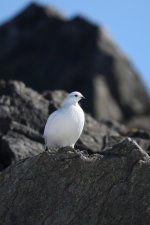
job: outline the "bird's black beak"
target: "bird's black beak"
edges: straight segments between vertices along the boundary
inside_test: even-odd
[[[82,95],[81,99],[85,99],[84,95],[83,97]]]

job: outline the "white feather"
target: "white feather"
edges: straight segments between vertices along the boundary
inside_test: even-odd
[[[45,127],[44,134],[45,142],[46,146],[50,148],[54,148],[70,146],[74,147],[75,144],[79,138],[82,132],[84,126],[85,116],[84,118],[84,113],[78,102],[83,96],[78,92],[72,92],[72,93],[68,95],[67,99],[64,101],[64,105],[60,108],[51,114],[48,119]]]

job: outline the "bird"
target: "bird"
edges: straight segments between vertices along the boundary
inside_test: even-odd
[[[74,148],[75,144],[79,138],[83,130],[84,125],[85,121],[85,116],[83,111],[80,105],[79,106],[79,101],[85,97],[79,92],[75,91],[68,94],[61,107],[59,108],[51,114],[50,114],[48,118],[45,126],[44,131],[45,146],[49,149],[56,149],[58,148],[70,146],[70,147]]]

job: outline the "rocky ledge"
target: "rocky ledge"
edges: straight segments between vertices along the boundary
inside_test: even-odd
[[[76,145],[75,150],[71,148],[64,148],[49,152],[44,151],[44,146],[42,134],[44,125],[46,121],[48,114],[57,108],[66,94],[64,91],[43,92],[43,95],[25,86],[22,82],[0,80],[0,167],[1,171],[0,176],[0,220],[2,225],[55,225],[81,225],[99,225],[97,224],[105,225],[109,224],[122,225],[126,224],[135,225],[149,225],[150,213],[149,209],[150,201],[149,195],[150,185],[149,173],[150,169],[150,159],[149,155],[150,145],[150,136],[148,131],[136,129],[132,129],[111,120],[102,120],[98,122],[86,113],[86,124],[82,135]]]
[[[149,225],[150,217],[149,204],[150,206],[150,194],[149,196],[150,184],[149,174],[150,168],[150,158],[147,153],[140,148],[136,143],[127,138],[116,144],[111,148],[104,150],[100,153],[90,155],[78,150],[70,148],[64,148],[60,149],[56,152],[44,152],[38,155],[19,162],[5,170],[0,176],[0,212],[1,224],[6,225],[36,225],[78,225],[109,225],[122,225],[126,224],[135,225]]]

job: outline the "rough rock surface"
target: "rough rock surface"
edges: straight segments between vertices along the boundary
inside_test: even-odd
[[[14,19],[0,27],[0,72],[2,80],[0,80],[0,201],[0,224],[5,225],[109,225],[149,225],[150,217],[150,197],[149,193],[150,187],[150,135],[149,122],[150,108],[149,97],[137,73],[129,61],[120,51],[103,28],[96,25],[83,18],[78,17],[68,20],[54,10],[32,4]],[[70,91],[77,90],[83,92],[87,100],[81,103],[86,112],[86,121],[83,133],[75,146],[76,150],[68,147],[55,150],[44,151],[43,129],[49,114],[59,107],[65,96],[66,91],[52,91],[55,89]],[[115,119],[124,121],[128,127],[119,123]],[[100,120],[95,120],[91,115]],[[14,81],[16,79],[24,82]]]
[[[132,118],[132,120],[129,120],[127,123],[128,126],[131,127],[142,129],[146,129],[146,130],[150,131],[150,114],[147,115],[139,116]]]
[[[56,108],[60,107],[61,103],[66,95],[66,92],[62,91],[45,92],[43,96],[39,94],[35,91],[31,89],[26,87],[22,82],[12,81],[8,81],[0,80],[0,165],[1,163],[0,169],[4,168],[14,162],[27,157],[38,154],[44,150],[44,141],[42,136],[45,124],[49,114],[53,112]],[[128,136],[133,137],[145,150],[149,152],[150,148],[150,134],[144,130],[134,129],[129,129],[123,125],[120,124],[115,121],[105,120],[98,122],[90,116],[91,115],[86,114],[86,120],[84,129],[83,133],[75,146],[81,150],[86,150],[90,155],[94,152],[101,152],[105,148],[114,144],[123,139],[123,137]]]
[[[44,150],[43,141],[41,134],[48,114],[49,105],[46,99],[45,99],[40,95],[36,92],[30,89],[25,87],[25,86],[22,82],[12,81],[5,82],[4,80],[0,80],[0,165],[1,163],[0,170],[6,167],[14,162],[27,157],[38,154]]]
[[[0,159],[1,169],[6,167],[15,161],[34,155],[38,154],[44,150],[44,141],[42,136],[45,124],[49,114],[53,112],[59,106],[66,94],[64,91],[57,91],[46,93],[44,94],[45,98],[41,95],[31,89],[26,87],[22,82],[12,81],[8,81],[0,80]],[[104,146],[104,139],[107,135],[116,137],[120,136],[116,129],[115,131],[103,123],[99,123],[90,116],[91,115],[86,114],[86,121],[84,131],[77,145],[77,148],[85,149],[91,152],[97,152],[101,151]]]
[[[0,80],[0,116],[1,120],[6,119],[14,120],[15,121],[40,132],[42,132],[43,127],[48,114],[49,106],[48,101],[47,101],[39,94],[35,91],[31,89],[26,87],[22,82],[13,81],[9,81],[7,82],[3,80]]]
[[[127,58],[114,43],[109,35],[104,28],[95,24],[80,16],[68,20],[63,17],[57,12],[49,8],[40,6],[33,3],[21,13],[13,19],[0,27],[0,70],[1,78],[6,79],[14,79],[22,81],[30,87],[39,91],[62,89],[67,91],[80,90],[86,96],[88,100],[85,104],[86,111],[91,113],[96,119],[107,118],[125,121],[136,115],[139,116],[150,112],[150,104],[149,97],[137,72],[133,66]]]
[[[1,147],[0,152],[1,158],[0,162],[2,162],[7,166],[11,163],[11,160],[8,160],[8,154],[10,154],[10,158],[17,160],[28,156],[37,154],[44,149],[42,136],[45,123],[48,117],[48,115],[58,108],[66,95],[65,91],[44,92],[43,96],[39,94],[31,89],[26,87],[22,82],[12,81],[7,81],[1,80],[0,83],[0,143]],[[100,152],[107,144],[107,146],[119,140],[124,136],[131,136],[137,138],[144,138],[145,143],[145,137],[141,136],[140,137],[141,133],[136,135],[134,131],[130,130],[129,135],[128,134],[128,129],[124,126],[114,121],[104,121],[98,122],[90,116],[91,115],[86,114],[86,120],[85,124],[84,131],[78,143],[77,142],[77,147],[86,149],[92,152]],[[145,131],[146,139],[149,140],[149,134]],[[22,153],[18,150],[22,148]],[[10,150],[2,150],[6,148]],[[3,156],[7,161],[3,160]],[[6,153],[7,157],[4,157]]]
[[[150,182],[149,178],[150,164],[150,133],[141,129],[132,129],[111,120],[103,120],[98,122],[86,113],[86,121],[84,131],[76,145],[76,150],[69,148],[62,148],[57,150],[51,149],[50,152],[44,151],[42,134],[45,123],[49,113],[59,107],[67,92],[62,91],[44,92],[42,96],[35,91],[27,87],[21,82],[0,80],[0,184],[0,224],[7,225],[63,225],[89,225],[109,225],[122,225],[126,224],[135,225],[149,225],[150,214],[149,209],[150,200],[149,195]],[[128,136],[132,137],[136,142],[130,140]]]
[[[149,173],[150,175],[150,157],[135,143],[125,138],[125,140],[115,145],[111,149],[106,149],[99,154],[88,155],[81,152],[76,151],[71,148],[64,148],[50,153],[46,152],[28,159],[22,161],[10,167],[0,174],[0,214],[1,224],[6,225],[48,225],[52,224],[63,225],[112,225],[123,225],[127,224],[134,225],[149,225],[150,217],[149,204],[150,206],[150,198],[149,194],[150,184]]]

